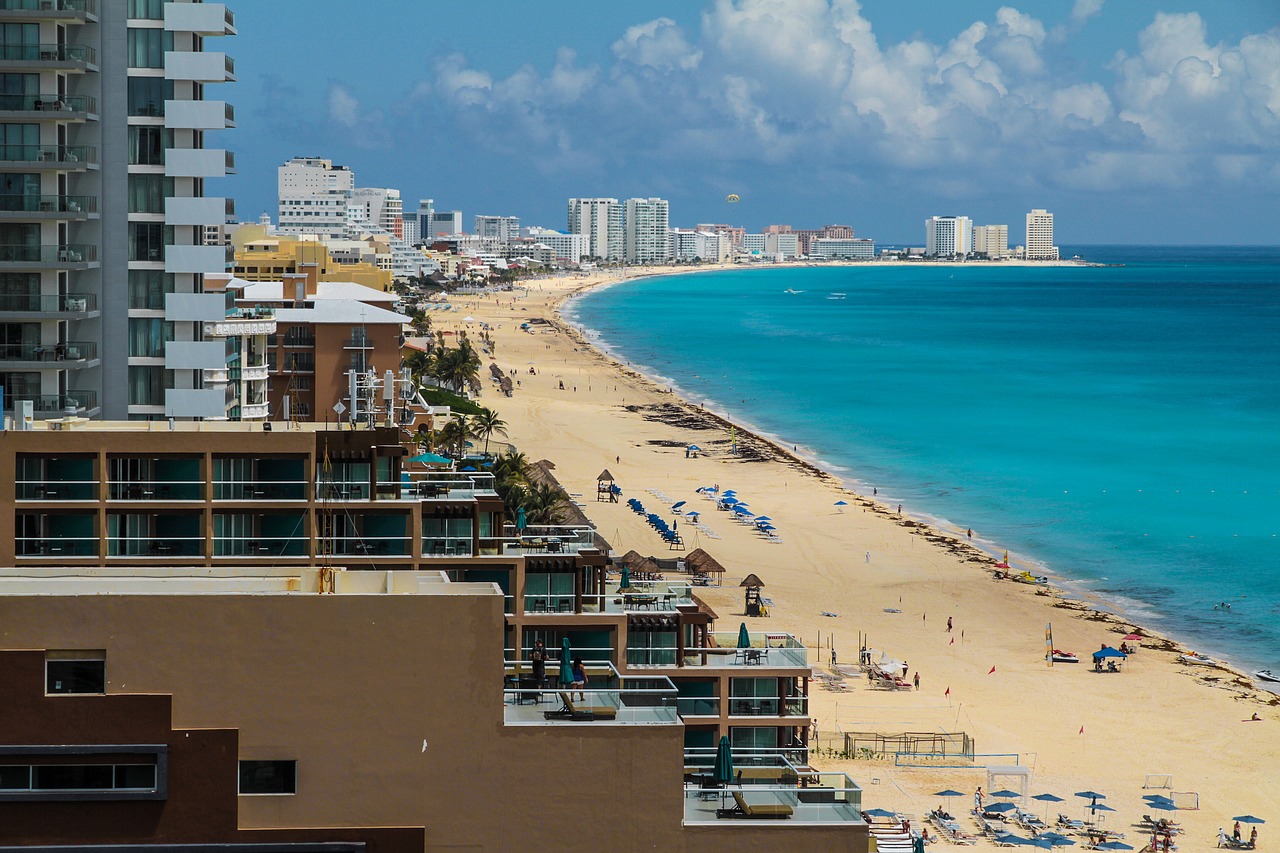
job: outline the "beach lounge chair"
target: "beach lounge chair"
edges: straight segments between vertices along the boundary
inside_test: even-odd
[[[750,796],[739,790],[733,792],[734,807],[726,809],[717,809],[717,818],[782,819],[792,818],[793,810],[791,805],[779,801],[771,795],[762,795]]]
[[[560,692],[559,695],[563,704],[562,708],[556,711],[550,711],[544,712],[544,718],[548,720],[557,719],[568,719],[576,721],[611,720],[616,719],[617,708],[609,705],[588,705],[582,702],[574,702],[569,692]]]

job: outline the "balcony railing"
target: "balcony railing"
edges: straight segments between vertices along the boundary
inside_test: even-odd
[[[98,399],[96,391],[69,391],[64,394],[52,395],[19,396],[19,399],[32,401],[34,405],[34,412],[43,414],[63,413],[69,408],[74,408],[79,411],[98,408]],[[12,411],[14,399],[6,396],[5,403],[5,411]]]
[[[55,94],[0,94],[0,111],[25,112],[40,112],[97,113],[96,99],[89,96],[71,96]]]
[[[13,264],[64,264],[92,263],[97,261],[97,246],[92,244],[35,245],[15,244],[0,244],[0,263]]]
[[[130,481],[110,481],[108,488],[109,500],[128,501],[203,501],[204,481],[146,480],[132,480]]]
[[[607,664],[607,672],[601,674],[598,667],[587,666],[588,686],[581,691],[558,683],[558,665],[548,664],[545,682],[537,684],[530,672],[516,671],[508,672],[503,693],[505,722],[509,725],[559,725],[577,723],[643,725],[678,724],[677,691],[669,679],[649,677],[633,678],[618,675],[612,664]],[[611,686],[593,688],[592,683],[601,681]]]
[[[29,145],[0,145],[0,161],[17,162],[49,162],[73,164],[77,163],[94,164],[98,163],[97,148],[88,146],[51,146]]]
[[[283,481],[272,481],[254,480],[248,481],[218,480],[213,483],[213,500],[237,500],[293,501],[306,499],[306,481],[287,480]]]
[[[18,480],[16,484],[16,500],[57,501],[96,501],[98,497],[99,480]]]
[[[370,492],[368,480],[334,480],[322,478],[318,478],[315,484],[316,494],[319,500],[365,500],[369,498]]]
[[[726,785],[716,784],[713,772],[695,775],[692,781],[686,781],[684,793],[684,824],[715,824],[727,826],[751,826],[756,824],[749,818],[762,815],[795,823],[815,825],[844,825],[861,823],[861,789],[845,773],[795,773],[784,768],[741,768],[741,777]],[[736,751],[733,765],[738,768]]]
[[[29,62],[72,62],[91,65],[96,63],[96,52],[92,47],[81,45],[53,44],[0,44],[0,61]]]
[[[205,539],[201,537],[176,537],[172,536],[154,537],[145,536],[141,537],[113,537],[108,539],[108,557],[163,557],[186,556],[203,556]]]
[[[17,537],[15,541],[16,547],[16,555],[20,557],[48,557],[53,558],[76,557],[95,557],[98,553],[99,537],[89,537],[45,536],[47,537]]]
[[[471,537],[458,537],[424,536],[422,540],[422,556],[427,557],[448,557],[471,556],[473,543]]]
[[[704,648],[685,648],[685,662],[687,666],[705,665],[710,666],[757,666],[777,668],[808,667],[807,650],[801,642],[789,634],[770,634],[751,633],[751,647],[741,648],[737,647],[738,635],[732,632],[718,632],[711,635],[716,642],[715,646]]]
[[[232,556],[243,557],[307,557],[310,539],[298,537],[274,537],[260,536],[214,537],[214,557]]]
[[[344,349],[348,349],[369,350],[374,349],[374,344],[369,338],[348,338],[343,341],[343,345]]]
[[[89,214],[98,212],[97,196],[81,195],[46,195],[0,194],[0,212],[58,213]]]
[[[95,342],[69,342],[65,344],[10,344],[0,345],[0,361],[47,362],[73,362],[97,359],[97,346]]]
[[[693,606],[692,589],[688,583],[633,581],[629,589],[621,590],[618,582],[610,582],[604,595],[583,595],[583,612],[609,613],[660,612],[677,612],[680,606]]]
[[[581,658],[586,666],[613,666],[612,661],[614,650],[610,647],[585,647],[573,646],[571,650],[571,658]],[[504,659],[508,672],[530,672],[529,658],[534,647],[525,645],[520,651],[519,663],[515,662],[515,650],[511,648],[504,648]],[[547,663],[547,672],[558,671],[561,649],[558,644],[553,648],[547,648],[551,658]]]
[[[347,537],[337,537],[328,539],[324,544],[330,554],[337,556],[408,556],[410,552],[410,541],[408,536],[378,536],[354,535]]]
[[[74,12],[84,14],[97,14],[97,0],[0,0],[0,11],[15,11]]]
[[[97,296],[92,293],[75,293],[71,294],[0,294],[0,312],[25,313],[86,313],[97,309]]]
[[[746,697],[732,696],[728,701],[730,716],[807,716],[807,697],[801,696],[773,697]]]

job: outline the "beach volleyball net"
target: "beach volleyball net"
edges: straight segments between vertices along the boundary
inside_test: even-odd
[[[1172,774],[1146,774],[1144,780],[1143,789],[1150,789],[1171,790],[1173,786],[1173,778]]]
[[[972,763],[975,755],[975,746],[973,738],[962,732],[910,732],[886,733],[864,732],[834,733],[830,738],[830,745],[823,743],[823,747],[830,748],[848,758],[899,760],[903,755],[922,760],[943,763],[961,762]]]

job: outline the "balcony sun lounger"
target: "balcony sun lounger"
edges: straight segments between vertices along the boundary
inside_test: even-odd
[[[734,791],[733,796],[735,807],[727,809],[717,809],[717,817],[743,818],[754,819],[788,819],[794,814],[791,805],[779,802],[754,802],[748,799],[742,791]]]
[[[616,719],[617,708],[607,705],[588,705],[582,702],[574,703],[569,692],[559,692],[563,707],[557,711],[550,711],[544,712],[544,718],[548,720],[557,719],[567,719],[577,721],[610,720]]]

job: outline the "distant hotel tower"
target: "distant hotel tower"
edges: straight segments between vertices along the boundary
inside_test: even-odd
[[[1058,248],[1054,244],[1054,221],[1053,214],[1043,209],[1034,209],[1026,215],[1026,234],[1025,257],[1029,260],[1057,260],[1059,256]]]

